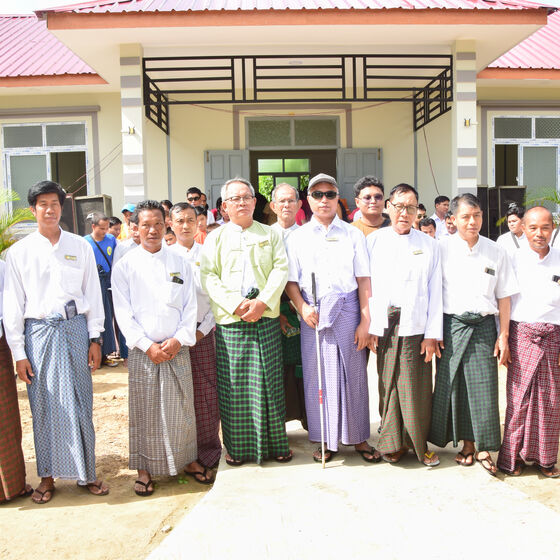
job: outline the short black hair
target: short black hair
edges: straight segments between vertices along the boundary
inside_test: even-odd
[[[86,220],[90,222],[93,225],[99,225],[99,222],[104,221],[109,219],[104,213],[100,212],[91,212],[86,218]]]
[[[206,218],[207,216],[207,210],[202,206],[196,206],[198,207],[194,207],[197,216],[204,215]]]
[[[418,204],[418,209],[423,211],[426,212],[426,207],[421,203]]]
[[[453,215],[454,214],[450,211],[448,211],[445,216],[444,219],[445,220],[450,219]]]
[[[418,202],[418,193],[416,189],[410,185],[405,183],[400,183],[391,189],[389,196],[390,201],[394,196],[394,195],[403,193],[412,192],[415,196]]]
[[[175,236],[175,234],[173,230],[171,229],[173,228],[167,227],[165,235],[171,234]]]
[[[446,196],[444,195],[440,195],[436,197],[434,201],[434,205],[436,205],[444,202],[448,202],[451,200]]]
[[[479,200],[476,196],[471,193],[464,193],[466,194],[459,195],[453,198],[450,205],[450,212],[454,215],[456,215],[459,207],[461,204],[465,204],[471,207],[477,207],[481,210],[481,204]]]
[[[160,204],[165,207],[169,210],[173,205],[173,204],[170,200],[166,199],[160,201]]]
[[[175,212],[179,212],[190,209],[196,213],[196,207],[187,202],[179,202],[172,206],[170,210],[170,216]]]
[[[436,229],[437,229],[436,223],[433,219],[429,217],[426,217],[419,221],[419,228],[433,226],[435,230]]]
[[[197,187],[189,187],[186,192],[187,195],[191,194],[195,194],[202,195],[202,191]]]
[[[152,200],[144,200],[136,205],[136,207],[130,219],[134,224],[139,224],[139,216],[142,211],[153,210],[160,210],[163,220],[165,220],[165,211],[162,205],[158,201]]]
[[[115,216],[111,216],[109,219],[109,227],[112,227],[116,225],[122,225],[122,221],[117,217]]]
[[[356,182],[353,188],[354,195],[357,199],[362,190],[368,187],[374,186],[380,189],[384,194],[384,186],[381,180],[374,176],[364,176]]]
[[[512,215],[514,215],[520,218],[521,219],[523,219],[525,213],[525,209],[517,204],[518,203],[510,203],[507,210],[506,214],[506,218]]]
[[[61,206],[63,206],[67,194],[60,184],[48,180],[44,180],[36,183],[29,189],[27,197],[29,206],[35,207],[36,205],[37,198],[41,195],[53,193],[57,194]]]

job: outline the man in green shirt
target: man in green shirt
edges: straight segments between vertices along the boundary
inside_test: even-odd
[[[291,460],[284,420],[285,416],[281,337],[279,322],[280,298],[288,278],[288,261],[281,236],[270,227],[252,220],[256,201],[253,186],[246,179],[236,178],[225,183],[221,191],[222,203],[230,219],[228,223],[211,233],[206,239],[201,256],[201,283],[208,294],[216,322],[217,386],[223,437],[227,451],[226,462],[235,467],[246,461],[261,462],[269,457],[283,463]]]

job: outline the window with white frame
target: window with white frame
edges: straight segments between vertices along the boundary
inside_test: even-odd
[[[59,183],[70,193],[81,195],[88,195],[87,158],[87,130],[85,122],[54,122],[7,124],[2,125],[2,156],[4,167],[4,187],[16,191],[21,198],[14,206],[26,206],[28,188],[38,181],[48,179]]]
[[[542,200],[543,196],[548,201],[547,205],[554,211],[559,197],[558,190],[560,182],[560,115],[545,116],[510,115],[493,117],[493,167],[494,185],[499,186],[521,185],[526,187],[526,200],[531,201]]]

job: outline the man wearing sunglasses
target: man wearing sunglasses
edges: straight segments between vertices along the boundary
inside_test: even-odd
[[[366,354],[366,347],[369,343],[369,316],[370,276],[365,237],[351,225],[344,222],[336,215],[339,194],[336,179],[325,174],[319,174],[310,180],[308,188],[308,201],[313,214],[311,220],[292,233],[287,242],[289,265],[289,275],[286,291],[301,317],[301,346],[306,409],[308,421],[309,439],[313,442],[321,442],[321,429],[319,404],[315,329],[318,329],[321,351],[321,368],[326,417],[326,442],[325,459],[329,462],[337,452],[340,440],[345,445],[353,445],[366,462],[378,462],[381,456],[366,442],[370,433]],[[312,273],[315,274],[318,311],[314,308]],[[313,455],[314,460],[321,461],[321,447]]]
[[[186,194],[187,202],[195,207],[200,206],[205,207],[208,211],[207,199],[206,195],[197,187],[188,187]],[[207,226],[215,222],[214,216],[212,212],[208,212],[207,219]]]
[[[386,227],[391,223],[389,218],[383,214],[384,204],[384,187],[382,182],[377,178],[373,176],[365,176],[359,180],[354,186],[355,202],[358,209],[361,213],[361,217],[353,222],[352,225],[360,230],[366,237],[371,233],[381,228]]]

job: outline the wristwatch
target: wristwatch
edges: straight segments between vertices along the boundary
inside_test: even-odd
[[[90,344],[93,343],[99,344],[101,347],[103,342],[103,338],[101,335],[95,338],[90,338]]]

